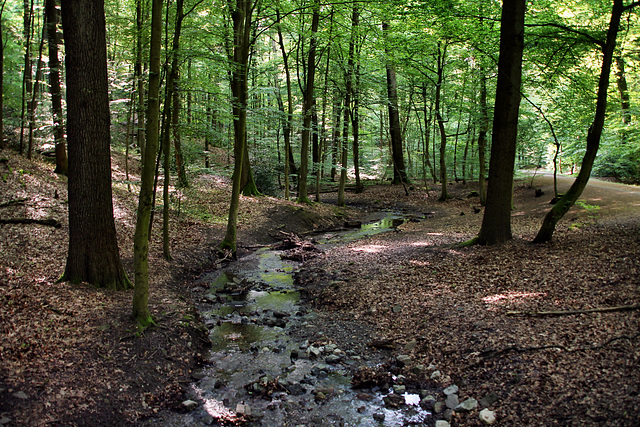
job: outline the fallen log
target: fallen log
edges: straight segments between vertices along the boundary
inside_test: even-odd
[[[554,311],[540,311],[536,312],[518,311],[511,311],[506,313],[507,316],[514,316],[518,315],[529,316],[557,316],[570,315],[592,313],[614,312],[621,311],[626,311],[640,309],[640,304],[635,304],[631,305],[611,307],[603,307],[590,309],[578,310]]]
[[[18,218],[14,218],[12,219],[0,219],[0,224],[35,224],[48,226],[52,226],[56,228],[61,228],[62,224],[58,221],[54,219],[40,219]]]

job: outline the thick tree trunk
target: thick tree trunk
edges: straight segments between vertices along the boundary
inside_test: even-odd
[[[627,9],[623,5],[622,0],[614,0],[606,41],[602,47],[603,55],[602,64],[597,93],[596,108],[593,122],[588,131],[586,148],[579,174],[568,191],[554,206],[547,214],[540,229],[533,242],[538,243],[548,242],[552,239],[557,223],[569,210],[580,196],[588,182],[599,147],[600,140],[604,126],[607,103],[607,94],[614,51],[622,14]]]
[[[142,163],[141,184],[134,241],[134,252],[135,286],[133,301],[133,316],[141,325],[145,326],[154,323],[148,307],[148,292],[149,284],[148,263],[149,241],[151,212],[153,207],[153,193],[154,179],[156,172],[156,155],[158,150],[160,105],[159,106],[160,88],[160,67],[162,24],[162,0],[153,0],[152,5],[151,39],[150,44],[148,98],[146,120],[146,139]]]
[[[88,0],[65,0],[62,10],[62,20],[66,42],[66,52],[69,160],[68,191],[69,219],[69,248],[64,279],[75,282],[83,281],[102,287],[113,289],[125,289],[131,287],[120,260],[113,214],[111,176],[110,141],[110,122],[106,54],[104,1]]]
[[[482,224],[477,240],[480,244],[495,244],[511,239],[511,219],[513,178],[520,98],[521,73],[524,33],[524,18],[526,6],[525,0],[515,0],[503,2],[501,25],[500,50],[493,130],[487,201]]]
[[[438,78],[436,84],[435,107],[437,124],[440,136],[439,160],[441,188],[441,196],[439,197],[439,201],[446,201],[449,197],[447,187],[448,182],[447,177],[446,152],[447,140],[444,124],[444,120],[441,114],[441,101],[444,70],[444,65],[446,53],[446,44],[443,49],[439,44],[438,49],[437,65],[438,63],[437,74]]]
[[[56,7],[56,0],[45,0],[45,9],[47,26],[49,58],[49,79],[53,119],[56,166],[54,172],[59,174],[66,175],[68,170],[68,161],[64,136],[63,116],[62,101],[60,79],[60,62],[58,52],[58,35],[57,26],[59,22],[59,14]]]
[[[144,122],[145,114],[145,98],[144,81],[142,73],[143,49],[143,30],[144,20],[142,6],[144,1],[140,0],[136,0],[136,60],[134,66],[134,79],[137,90],[138,100],[136,136],[137,145],[141,155],[141,159],[145,159],[145,133],[146,127]]]

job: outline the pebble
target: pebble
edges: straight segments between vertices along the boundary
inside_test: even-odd
[[[481,411],[480,410],[479,416],[480,420],[486,424],[490,425],[494,423],[496,420],[495,412],[486,408]]]
[[[435,424],[435,427],[450,427],[450,423],[448,421],[442,420],[437,420]]]
[[[24,400],[28,399],[28,397],[24,391],[19,391],[12,394],[12,395],[16,398]]]
[[[0,425],[10,424],[8,423],[12,422],[12,419],[5,416],[2,416],[0,419]]]
[[[459,389],[459,387],[458,386],[454,384],[445,388],[443,391],[444,394],[448,396],[449,395],[458,393]]]
[[[407,355],[398,355],[396,358],[396,360],[399,366],[401,367],[405,366],[411,362],[411,357]]]
[[[499,396],[494,392],[491,392],[488,394],[479,401],[479,403],[482,407],[487,408],[491,406],[491,405],[499,400]]]
[[[446,407],[451,409],[456,408],[459,404],[459,399],[457,395],[455,394],[451,394],[449,395],[448,395],[445,401],[445,403]]]
[[[245,404],[240,404],[240,403],[236,405],[236,407],[235,412],[241,415],[247,416],[247,417],[252,415],[251,407],[249,405]]]
[[[441,378],[442,377],[442,373],[438,370],[437,370],[433,372],[430,377],[433,380],[437,380]]]
[[[198,403],[192,400],[186,400],[182,402],[182,406],[186,409],[188,410],[192,410],[198,407]]]
[[[473,410],[477,408],[478,407],[478,403],[476,399],[472,398],[468,398],[463,402],[456,406],[454,409],[457,412],[468,412]]]
[[[443,412],[445,405],[445,403],[443,402],[436,402],[433,407],[433,409],[435,413],[439,413]]]

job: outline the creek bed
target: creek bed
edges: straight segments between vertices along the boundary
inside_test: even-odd
[[[166,423],[174,425],[217,425],[221,423],[263,426],[316,426],[333,425],[356,426],[396,426],[433,424],[431,413],[420,407],[420,400],[428,391],[405,388],[402,376],[391,376],[391,383],[355,391],[351,386],[353,372],[362,367],[375,368],[379,362],[352,350],[341,348],[317,330],[322,315],[304,305],[292,278],[301,263],[281,259],[281,252],[263,248],[229,265],[224,270],[207,273],[198,280],[209,285],[204,299],[209,302],[199,308],[210,333],[212,347],[207,366],[197,374],[191,390],[191,411],[185,414],[176,414]],[[322,244],[340,244],[394,229],[405,221],[398,214],[386,214],[379,221],[366,224],[357,229],[318,236],[315,240]]]

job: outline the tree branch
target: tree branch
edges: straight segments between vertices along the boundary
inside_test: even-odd
[[[612,312],[623,311],[635,310],[640,309],[640,304],[634,304],[632,305],[621,306],[611,307],[603,307],[590,309],[580,310],[556,311],[541,311],[537,312],[515,311],[511,311],[506,313],[507,316],[523,315],[526,316],[558,316],[579,314],[592,313]]]

